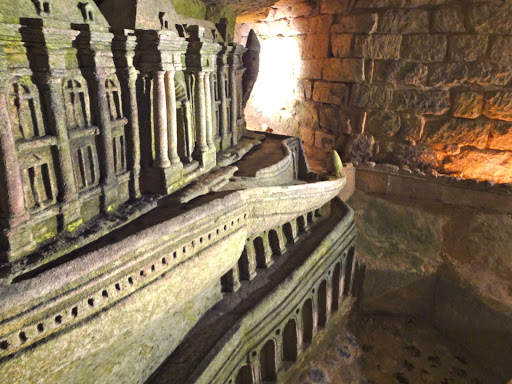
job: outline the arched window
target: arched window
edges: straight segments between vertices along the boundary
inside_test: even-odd
[[[341,264],[337,263],[334,269],[333,275],[332,278],[332,303],[331,307],[333,311],[334,311],[338,310],[339,306],[340,294],[340,290],[341,268]]]
[[[314,330],[313,325],[313,310],[312,301],[313,300],[309,299],[304,303],[302,311],[303,329],[303,341],[306,346],[312,343]]]
[[[254,384],[254,380],[253,373],[252,369],[250,365],[246,365],[241,368],[240,369],[237,375],[235,382],[235,384]]]
[[[10,104],[11,114],[10,112],[13,128],[13,133],[16,140],[21,139],[29,139],[35,137],[40,137],[45,135],[44,127],[43,125],[37,98],[28,85],[24,85],[18,82],[14,82],[11,88],[10,95]]]
[[[327,285],[326,280],[323,280],[320,285],[318,289],[318,325],[321,327],[325,327],[325,326],[327,322]]]
[[[75,79],[70,79],[65,82],[64,89],[67,117],[68,128],[71,129],[81,128],[90,126],[89,111],[89,105],[87,89],[83,86],[81,82]]]
[[[267,341],[260,351],[260,360],[261,374],[261,378],[263,382],[275,382],[277,379],[277,373],[276,350],[276,344],[272,339]]]
[[[116,81],[111,79],[107,79],[105,83],[106,92],[109,111],[111,120],[117,120],[122,118],[121,102],[120,95],[120,88]]]
[[[345,267],[344,288],[344,296],[348,296],[350,293],[352,281],[352,277],[353,267],[355,254],[355,250],[353,247],[349,249],[348,255],[346,261]]]
[[[285,362],[292,363],[297,361],[298,353],[297,330],[296,323],[294,319],[289,320],[284,329],[283,336],[283,359]]]

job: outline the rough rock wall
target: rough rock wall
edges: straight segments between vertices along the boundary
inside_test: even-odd
[[[272,129],[276,132],[300,135],[309,150],[319,156],[332,148],[340,149],[346,160],[361,162],[370,160],[426,169],[431,168],[453,175],[506,182],[512,182],[512,91],[509,87],[512,77],[512,6],[505,1],[419,0],[363,0],[347,1],[317,0],[313,1],[283,0],[271,7],[266,19],[237,25],[238,39],[243,42],[251,28],[255,29],[262,42],[262,68],[260,79],[265,77],[265,49],[278,45],[297,47],[294,60],[286,50],[273,51],[274,63],[291,63],[288,69],[295,80],[293,92],[272,111],[262,109],[258,99],[258,84],[246,111],[250,128]],[[271,94],[281,86],[278,81],[266,92]]]

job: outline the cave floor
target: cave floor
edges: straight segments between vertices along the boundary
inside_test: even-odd
[[[286,383],[353,384],[484,384],[496,384],[501,383],[493,375],[465,350],[452,343],[429,325],[419,320],[376,316],[362,316],[351,320],[347,323],[338,323],[336,328],[328,330],[324,338],[325,342],[305,357],[294,374]]]

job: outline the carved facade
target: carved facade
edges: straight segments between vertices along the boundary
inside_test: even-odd
[[[147,193],[169,194],[217,166],[217,154],[237,144],[245,129],[241,102],[243,66],[241,59],[245,49],[241,46],[223,41],[213,23],[178,16],[168,1],[159,2],[160,10],[145,2],[130,2],[122,8],[137,15],[131,21],[119,14],[116,0],[102,2],[102,13],[93,2],[78,2],[71,0],[36,1],[23,0],[17,9],[2,4],[2,14],[8,15],[0,26],[1,68],[2,159],[2,237],[3,261],[12,263],[62,235],[84,227],[92,219],[115,210],[125,203]]]

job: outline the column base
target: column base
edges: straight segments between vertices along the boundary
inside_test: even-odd
[[[141,196],[140,185],[140,169],[134,169],[131,173],[130,177],[129,188],[130,197],[134,199],[139,197]]]
[[[6,244],[5,248],[9,249],[6,253],[7,257],[6,261],[11,262],[15,261],[24,256],[28,254],[35,249],[36,249],[37,245],[33,237],[32,230],[30,226],[26,225],[22,225],[22,226],[15,228],[10,229],[3,231],[0,237],[2,238],[1,242]]]
[[[179,163],[166,168],[152,168],[144,169],[142,173],[142,188],[144,192],[149,192],[159,194],[168,194],[175,189],[171,186],[181,180],[183,173],[183,167],[182,163]]]
[[[195,160],[199,161],[200,164],[202,168],[210,169],[216,166],[216,152],[217,151],[208,149],[207,151],[201,152],[195,152],[193,156]]]
[[[119,203],[118,195],[117,190],[117,185],[107,185],[103,187],[103,194],[101,202],[102,206],[101,207],[103,212],[110,212],[114,210],[118,207]]]
[[[62,226],[65,231],[71,232],[78,228],[83,222],[81,215],[81,202],[78,200],[76,200],[71,202],[65,203],[61,206],[61,212]]]
[[[220,146],[221,151],[225,150],[232,146],[232,140],[231,135],[227,135],[226,137],[222,137],[221,139]]]

